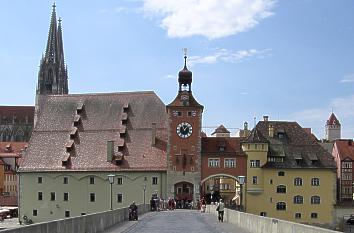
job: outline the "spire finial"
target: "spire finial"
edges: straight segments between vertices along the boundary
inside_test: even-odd
[[[183,48],[184,56],[185,61],[185,65],[184,66],[186,67],[187,51],[187,48]]]
[[[55,10],[56,6],[55,2],[53,2],[53,6],[52,4],[53,10]]]
[[[61,24],[62,20],[60,16],[58,20],[59,24]]]

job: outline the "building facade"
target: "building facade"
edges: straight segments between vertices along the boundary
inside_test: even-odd
[[[353,206],[354,202],[353,187],[353,173],[354,151],[354,145],[352,139],[341,139],[335,141],[332,154],[336,162],[337,168],[337,186],[338,184],[337,192],[338,204],[346,206]]]
[[[242,148],[247,155],[247,180],[245,190],[245,194],[246,212],[271,217],[297,222],[331,227],[334,223],[335,190],[336,168],[332,156],[318,144],[316,140],[312,137],[299,125],[295,122],[268,121],[266,117],[264,121],[260,121],[252,131],[250,136],[242,143]]]

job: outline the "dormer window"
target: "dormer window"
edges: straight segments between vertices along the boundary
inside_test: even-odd
[[[122,122],[122,124],[126,124],[128,119],[128,114],[124,112],[123,112],[121,120]]]
[[[125,103],[123,106],[123,111],[124,113],[128,113],[129,109],[129,103]]]
[[[67,142],[66,147],[66,152],[70,153],[70,152],[74,150],[75,144],[74,146],[74,141],[73,140],[69,140],[71,141]]]
[[[77,133],[78,131],[77,127],[72,127],[71,131],[70,132],[70,139],[75,139],[77,137]]]
[[[80,102],[78,105],[76,110],[77,114],[82,114],[84,110],[84,103]]]
[[[77,127],[81,124],[81,116],[79,115],[75,115],[74,120],[74,126]]]

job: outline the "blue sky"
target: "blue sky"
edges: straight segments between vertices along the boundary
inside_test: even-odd
[[[277,1],[269,0],[190,0],[168,1],[164,0],[80,1],[58,0],[57,5],[57,16],[62,17],[65,57],[69,72],[69,93],[87,93],[154,90],[167,105],[177,94],[177,73],[183,66],[183,47],[188,48],[189,67],[193,74],[192,88],[195,98],[204,105],[203,126],[212,127],[224,124],[233,134],[247,121],[253,126],[254,117],[258,120],[268,114],[271,120],[286,120],[297,121],[304,127],[311,127],[318,138],[324,138],[324,124],[333,109],[342,124],[342,137],[353,138],[354,122],[354,0],[316,0]],[[33,105],[39,62],[45,49],[50,19],[52,1],[1,0],[0,5],[0,77],[2,85],[0,99],[0,105]],[[204,128],[208,133],[211,128]]]

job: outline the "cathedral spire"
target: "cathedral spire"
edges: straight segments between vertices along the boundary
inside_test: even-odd
[[[62,29],[61,18],[59,18],[57,25],[56,8],[55,2],[52,6],[52,11],[47,43],[46,49],[44,57],[42,57],[39,71],[38,78],[37,94],[68,94],[67,71],[64,58],[64,54],[62,34]]]

